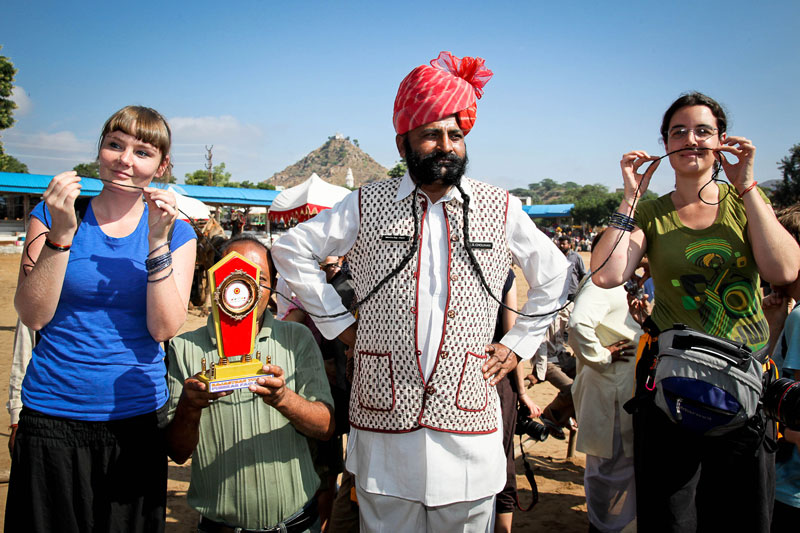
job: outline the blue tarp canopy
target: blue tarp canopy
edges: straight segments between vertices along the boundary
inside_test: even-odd
[[[203,186],[153,183],[153,186],[164,188],[171,186],[179,193],[189,197],[194,198],[208,204],[225,205],[258,206],[270,206],[280,191],[227,187],[213,187]],[[0,192],[22,194],[43,194],[53,176],[46,175],[0,172]],[[82,178],[81,196],[95,196],[101,191],[103,183],[97,179],[89,178]]]
[[[523,210],[532,218],[551,218],[571,216],[571,211],[575,204],[553,204],[551,205],[537,205],[523,206]]]

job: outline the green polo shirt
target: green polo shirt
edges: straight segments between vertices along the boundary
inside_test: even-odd
[[[188,504],[209,519],[240,527],[253,529],[273,526],[291,516],[313,497],[320,483],[312,462],[306,437],[295,429],[285,417],[247,389],[240,389],[220,399],[204,410],[200,421],[198,445],[192,456],[191,484],[188,493]],[[256,350],[260,351],[262,362],[268,353],[272,363],[284,369],[287,387],[309,401],[321,401],[333,407],[333,402],[319,349],[310,331],[302,324],[278,321],[268,312],[256,340]],[[218,361],[213,320],[210,316],[207,326],[173,339],[170,344],[168,382],[170,393],[169,419],[173,417],[181,394],[184,380],[200,371],[203,357],[209,363]]]

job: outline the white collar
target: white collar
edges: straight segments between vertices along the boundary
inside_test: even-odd
[[[394,201],[395,203],[400,201],[412,194],[414,190],[415,184],[407,171],[401,179]],[[443,203],[454,199],[459,202],[463,202],[461,194],[455,186],[451,186],[449,190],[435,203]],[[473,200],[473,197],[470,178],[462,177],[461,186],[465,193]],[[474,210],[474,204],[470,201],[470,210]],[[420,189],[420,194],[426,194]]]

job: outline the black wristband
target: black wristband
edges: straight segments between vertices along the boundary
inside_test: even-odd
[[[55,251],[64,252],[70,250],[71,245],[62,245],[54,242],[49,239],[49,237],[45,237],[45,246]]]

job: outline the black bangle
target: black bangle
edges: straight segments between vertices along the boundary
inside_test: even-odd
[[[633,231],[635,222],[635,219],[629,216],[618,212],[614,212],[611,216],[609,220],[608,226],[625,231]]]
[[[170,244],[170,241],[167,241],[161,245],[158,246],[149,252],[147,256],[148,258],[158,250],[161,248]]]
[[[145,267],[147,271],[148,276],[164,270],[170,266],[172,263],[171,251],[161,255],[154,258],[150,258],[146,259],[145,263]]]
[[[54,242],[49,239],[49,237],[45,237],[45,246],[55,251],[64,252],[70,250],[71,245],[62,245]]]
[[[155,283],[163,280],[169,277],[173,272],[173,268],[170,268],[169,272],[163,276],[159,278],[153,279],[149,279],[148,278],[147,283]]]

